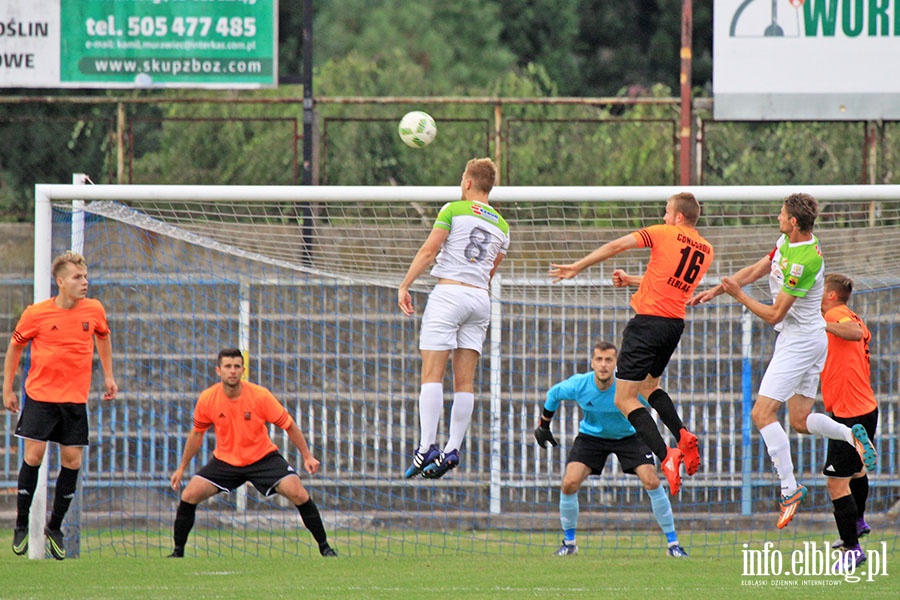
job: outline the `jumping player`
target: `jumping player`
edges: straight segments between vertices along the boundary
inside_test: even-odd
[[[784,199],[778,218],[780,236],[772,250],[755,263],[740,270],[732,277],[724,277],[721,283],[693,297],[690,305],[706,302],[725,292],[773,327],[778,333],[773,354],[763,377],[751,416],[763,439],[780,481],[781,493],[777,528],[785,528],[791,520],[809,490],[796,481],[788,436],[778,419],[778,410],[787,402],[791,427],[798,432],[846,442],[855,446],[867,468],[874,468],[877,456],[863,426],[847,427],[824,414],[812,412],[822,369],[825,363],[828,345],[821,305],[824,289],[824,261],[817,238],[812,232],[818,212],[817,200],[809,194],[795,193]],[[773,304],[764,304],[749,296],[742,287],[767,275]]]
[[[627,250],[650,247],[651,255],[645,273],[640,277],[632,277],[619,270],[613,280],[616,286],[638,285],[637,292],[632,296],[631,305],[636,314],[626,325],[616,375],[615,403],[659,460],[672,494],[677,494],[681,486],[680,466],[684,460],[686,472],[691,476],[699,470],[700,460],[697,438],[685,428],[671,398],[659,385],[660,378],[679,342],[684,329],[685,306],[713,261],[713,247],[696,229],[701,207],[692,193],[683,192],[671,196],[667,201],[663,223],[638,230],[605,244],[575,263],[563,265],[552,264],[549,274],[556,282],[574,277],[583,270]],[[669,448],[659,432],[649,412],[639,401],[639,394],[645,397],[677,440],[678,448]]]
[[[439,478],[460,463],[459,449],[469,424],[474,407],[474,377],[490,318],[490,281],[509,248],[509,227],[498,211],[489,204],[489,194],[496,180],[496,167],[488,157],[468,161],[461,179],[461,200],[448,203],[441,209],[429,235],[414,258],[398,290],[398,306],[409,317],[415,312],[408,288],[434,262],[431,272],[438,280],[429,297],[422,317],[419,346],[422,358],[421,385],[419,400],[420,442],[404,477]],[[452,360],[454,393],[448,439],[441,450],[436,443],[437,430],[443,407],[443,377],[448,357]]]

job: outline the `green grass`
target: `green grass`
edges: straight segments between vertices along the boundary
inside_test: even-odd
[[[599,547],[600,536],[585,534],[580,555],[563,559],[551,555],[556,545],[520,544],[494,546],[501,534],[488,535],[491,554],[446,550],[431,555],[423,551],[422,536],[386,547],[371,545],[375,538],[333,536],[341,557],[328,560],[303,552],[307,546],[300,544],[301,557],[258,557],[200,555],[197,548],[188,547],[188,557],[180,560],[162,558],[167,549],[159,546],[156,557],[106,556],[93,552],[79,559],[34,561],[14,556],[9,549],[10,534],[0,535],[0,598],[5,599],[171,599],[242,598],[261,600],[269,598],[378,599],[428,598],[455,599],[586,598],[645,600],[724,598],[891,598],[900,597],[900,566],[888,559],[888,575],[851,584],[833,576],[799,578],[773,577],[744,578],[741,554],[725,547],[699,546],[689,559],[675,560],[636,544],[630,550],[625,543],[614,552]],[[766,586],[747,586],[749,580]]]

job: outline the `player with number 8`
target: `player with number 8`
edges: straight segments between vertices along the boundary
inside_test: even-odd
[[[643,276],[631,276],[619,269],[613,273],[613,282],[616,287],[639,286],[630,302],[636,314],[626,325],[617,367],[615,403],[653,453],[658,457],[672,494],[677,494],[681,486],[680,467],[683,461],[687,473],[692,476],[700,467],[700,458],[697,438],[685,428],[671,398],[659,385],[660,378],[680,340],[684,328],[685,306],[713,261],[713,247],[696,229],[701,207],[692,193],[680,192],[667,200],[663,223],[640,229],[603,245],[578,261],[567,265],[552,264],[549,273],[555,282],[574,277],[584,269],[631,249],[648,248],[652,251]],[[675,437],[679,447],[668,448],[649,412],[638,399],[639,394],[646,398]]]
[[[420,475],[435,480],[460,464],[459,450],[474,408],[474,377],[490,318],[490,281],[509,248],[509,228],[505,220],[489,202],[488,196],[496,180],[496,167],[490,158],[481,158],[468,161],[461,180],[461,200],[447,203],[440,210],[431,232],[414,258],[398,290],[398,306],[409,317],[415,312],[408,288],[434,262],[431,272],[438,280],[427,301],[422,319],[419,346],[422,358],[421,383],[419,401],[420,441],[404,477],[411,478]],[[452,360],[454,393],[448,440],[441,451],[436,443],[437,429],[443,409],[443,377],[448,357]]]

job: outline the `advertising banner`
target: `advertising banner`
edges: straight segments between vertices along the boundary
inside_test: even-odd
[[[900,120],[900,0],[714,0],[713,86],[715,101],[714,118],[748,120]]]
[[[0,87],[41,88],[115,88],[120,87],[245,88],[277,85],[277,0],[5,0],[0,6]]]

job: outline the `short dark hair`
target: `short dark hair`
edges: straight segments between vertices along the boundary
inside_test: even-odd
[[[683,215],[686,223],[691,226],[695,226],[698,221],[701,213],[701,208],[699,203],[693,194],[689,192],[680,192],[670,197],[670,200],[674,201],[675,205],[675,210]]]
[[[818,205],[816,200],[812,195],[805,193],[794,193],[785,198],[784,202],[784,206],[789,216],[797,219],[797,227],[804,232],[811,232],[818,214]]]
[[[605,341],[601,341],[596,343],[592,349],[591,354],[591,360],[593,357],[594,351],[605,351],[612,350],[618,353],[617,347],[612,343]]]
[[[234,348],[227,348],[222,350],[218,353],[217,360],[217,366],[221,366],[222,360],[224,358],[241,358],[241,363],[243,366],[243,354],[240,349]]]
[[[836,292],[838,298],[841,302],[846,303],[853,291],[853,280],[846,276],[835,273],[825,275],[824,283],[826,291],[832,291]]]

